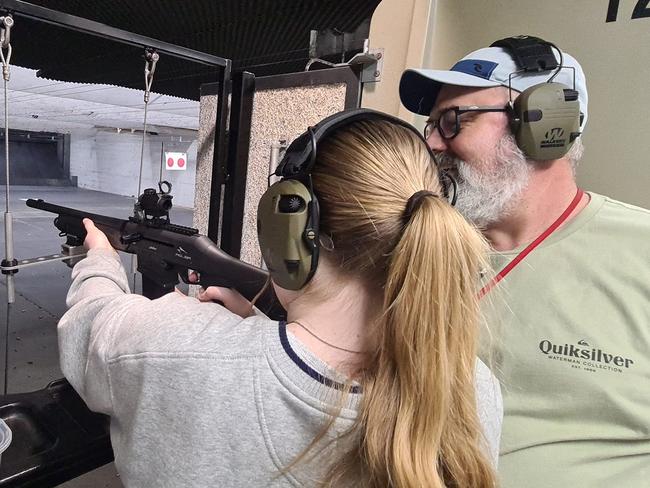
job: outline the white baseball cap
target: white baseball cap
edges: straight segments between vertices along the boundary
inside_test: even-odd
[[[529,72],[521,72],[515,61],[503,47],[488,47],[471,52],[455,64],[450,70],[408,69],[403,72],[399,87],[400,98],[403,105],[412,112],[428,116],[433,108],[441,88],[445,84],[469,87],[483,88],[501,86],[509,87],[509,77],[511,89],[521,92],[534,85],[548,81],[555,71]],[[578,98],[583,119],[581,129],[585,127],[587,119],[588,96],[584,72],[575,58],[562,52],[562,67],[553,81],[575,89],[578,93]],[[559,63],[558,53],[554,54]]]

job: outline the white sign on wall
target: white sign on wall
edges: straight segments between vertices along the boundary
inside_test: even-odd
[[[166,163],[165,166],[167,170],[186,170],[187,166],[187,153],[183,152],[165,152],[165,159]]]

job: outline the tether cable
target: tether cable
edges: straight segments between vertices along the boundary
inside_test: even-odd
[[[144,78],[145,83],[144,98],[144,106],[143,129],[141,146],[139,174],[135,205],[137,205],[137,199],[141,193],[144,153],[146,141],[147,119],[148,107],[151,88],[157,63],[159,59],[159,55],[154,50],[146,48],[144,58],[145,56]],[[133,291],[135,293],[137,272],[137,259],[136,255],[132,255],[131,260],[131,265],[133,277]]]

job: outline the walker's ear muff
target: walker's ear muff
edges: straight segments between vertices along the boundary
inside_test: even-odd
[[[308,187],[296,179],[287,179],[275,183],[263,194],[258,205],[257,228],[260,247],[264,261],[275,282],[283,288],[293,290],[301,289],[311,278],[317,267],[319,250],[318,239],[318,203]]]
[[[552,44],[536,37],[528,36],[518,36],[499,40],[490,45],[504,48],[508,51],[522,72],[556,71],[550,77],[549,81],[531,86],[522,92],[514,101],[509,104],[510,126],[519,147],[529,159],[544,161],[561,158],[568,152],[574,141],[580,134],[581,116],[577,90],[562,84],[551,81],[561,68],[561,52],[559,65],[553,53]]]
[[[320,244],[319,235],[319,205],[311,181],[311,173],[315,163],[319,143],[338,129],[358,121],[367,120],[385,120],[412,130],[427,147],[426,140],[415,127],[393,116],[368,109],[355,109],[337,113],[323,120],[315,126],[310,128],[291,143],[274,173],[283,179],[270,186],[261,198],[258,205],[257,222],[258,238],[263,259],[275,283],[285,289],[298,290],[305,286],[313,276],[317,268]],[[448,178],[441,175],[441,180],[446,196],[450,187],[454,187],[453,202],[455,202],[455,186]],[[433,161],[435,157],[429,148]]]
[[[577,92],[559,83],[545,83],[528,88],[513,103],[511,124],[517,144],[530,159],[543,161],[561,158],[568,152],[575,139],[580,133],[580,112]]]

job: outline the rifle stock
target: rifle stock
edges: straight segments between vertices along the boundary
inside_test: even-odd
[[[200,281],[196,283],[202,286],[220,286],[234,288],[250,301],[265,289],[256,302],[256,306],[270,317],[276,319],[284,318],[284,312],[277,299],[270,284],[268,271],[244,262],[227,254],[207,237],[199,234],[198,230],[165,222],[154,224],[150,222],[139,222],[133,217],[126,220],[90,213],[49,203],[42,200],[27,199],[26,204],[30,207],[57,214],[54,224],[67,239],[67,245],[82,245],[86,235],[82,220],[89,217],[104,234],[115,249],[138,256],[138,270],[143,274],[143,283],[149,285],[143,290],[150,299],[171,291],[179,281],[179,274],[187,283],[187,270],[193,270],[199,273]]]

